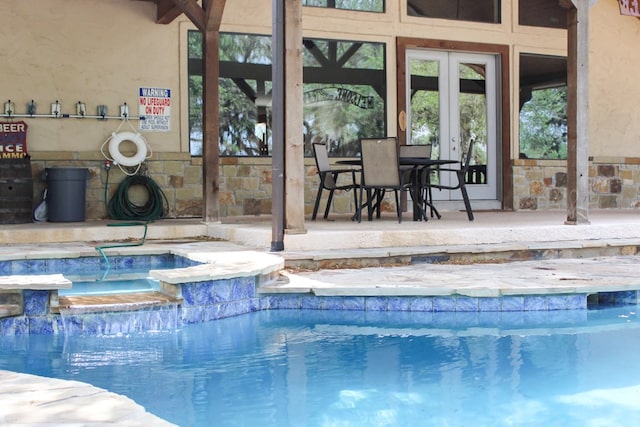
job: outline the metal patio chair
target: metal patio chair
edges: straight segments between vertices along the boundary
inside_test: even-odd
[[[316,219],[317,213],[324,189],[328,191],[328,197],[323,218],[327,219],[328,215],[335,191],[340,190],[348,191],[353,190],[355,207],[358,207],[357,191],[358,185],[356,179],[356,173],[360,171],[355,168],[348,168],[340,169],[332,168],[329,161],[328,150],[325,143],[317,142],[312,144],[317,170],[320,180],[312,216],[312,220]],[[350,182],[338,185],[339,175],[350,175]]]
[[[441,168],[443,167],[434,168],[429,174],[429,192],[431,189],[448,190],[453,190],[460,189],[469,221],[474,221],[474,216],[470,202],[465,184],[469,169],[474,143],[474,139],[470,139],[468,149],[464,159],[459,163],[460,167],[458,168]],[[430,182],[431,173],[443,173],[452,173],[456,175],[457,181],[456,185],[443,185],[438,183],[436,184]]]
[[[362,208],[367,205],[368,213],[368,220],[372,219],[373,209],[377,210],[379,216],[381,201],[386,191],[394,191],[398,219],[401,224],[403,207],[402,197],[399,197],[399,192],[411,190],[412,180],[408,175],[401,172],[399,161],[399,150],[396,138],[392,137],[374,139],[360,139],[362,167],[362,176],[360,186],[360,200],[363,201],[363,191],[367,191],[367,201],[358,206],[357,221],[361,221]],[[377,206],[371,205],[375,197]]]

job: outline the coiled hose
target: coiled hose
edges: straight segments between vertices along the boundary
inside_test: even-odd
[[[164,217],[168,212],[168,201],[164,193],[154,180],[149,177],[142,175],[132,175],[127,177],[121,182],[113,196],[109,201],[107,207],[107,212],[110,218],[118,220],[152,221]],[[147,202],[143,205],[138,205],[130,201],[128,195],[130,187],[137,185],[144,186],[147,190],[149,196]],[[105,189],[105,201],[108,187],[108,174]]]

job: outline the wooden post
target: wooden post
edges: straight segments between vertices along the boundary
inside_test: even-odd
[[[567,217],[566,224],[588,224],[589,194],[589,158],[588,154],[589,142],[589,52],[589,9],[595,0],[571,0],[573,7],[569,7],[568,16],[568,140],[567,179]]]
[[[285,131],[285,224],[286,232],[290,234],[297,234],[306,233],[304,221],[304,189],[305,173],[304,164],[303,111],[303,75],[302,52],[303,45],[302,18],[302,2],[298,0],[285,0],[285,41],[285,55],[284,62],[285,78],[284,99]]]
[[[273,0],[272,69],[272,131],[272,238],[271,251],[284,251],[284,229],[289,233],[304,233],[304,177],[303,105],[302,86],[302,8],[300,0]]]
[[[219,32],[215,30],[206,29],[203,33],[203,61],[204,65],[203,76],[203,219],[207,222],[214,222],[219,220],[219,128]]]
[[[184,13],[202,34],[203,44],[203,151],[202,159],[203,165],[203,219],[207,222],[219,220],[219,137],[219,31],[226,0],[202,0],[202,7],[196,0],[166,0],[161,2],[155,1],[157,5],[157,22],[166,24],[172,21],[180,14]]]

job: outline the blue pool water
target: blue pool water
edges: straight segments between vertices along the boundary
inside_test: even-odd
[[[37,259],[26,259],[0,261],[0,275],[10,275],[61,274],[73,284],[71,289],[63,289],[59,291],[59,295],[97,295],[113,293],[123,293],[145,291],[157,289],[159,285],[158,281],[148,276],[149,270],[157,270],[170,269],[190,266],[198,263],[189,259],[171,254],[160,254],[156,255],[118,256],[108,256],[108,262],[100,256],[71,258]]]
[[[488,426],[552,426],[571,427],[640,425],[640,321],[637,305],[596,310],[574,310],[539,313],[424,313],[291,310],[264,311],[206,323],[186,325],[179,331],[111,336],[22,335],[0,338],[0,369],[82,381],[129,396],[156,415],[183,426]]]

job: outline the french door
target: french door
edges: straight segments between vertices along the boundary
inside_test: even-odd
[[[498,201],[498,180],[497,108],[496,55],[452,52],[423,49],[411,49],[406,51],[406,144],[431,144],[433,158],[461,160],[465,157],[470,141],[474,141],[469,175],[466,181],[470,198],[483,201],[483,208],[501,207]],[[446,191],[433,191],[434,199],[458,201],[462,198],[459,190]],[[456,176],[444,173],[433,178],[447,185],[455,184]]]

